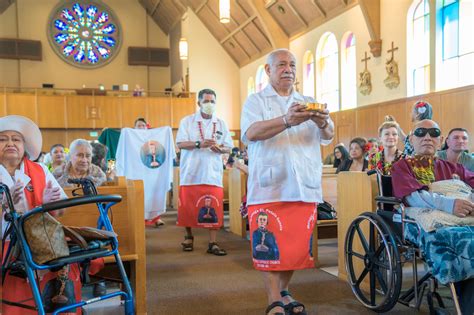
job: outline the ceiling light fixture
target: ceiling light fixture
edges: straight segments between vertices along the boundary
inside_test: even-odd
[[[285,14],[286,12],[284,7],[280,5],[278,6],[278,10],[281,14]]]
[[[219,19],[221,23],[229,23],[230,21],[230,0],[219,0]]]
[[[187,38],[181,38],[179,42],[179,55],[181,60],[187,60],[188,58],[188,43],[186,39]]]

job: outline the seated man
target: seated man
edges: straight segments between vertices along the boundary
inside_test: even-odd
[[[474,172],[474,156],[471,155],[468,150],[469,146],[469,135],[467,130],[463,128],[455,128],[450,130],[447,137],[443,150],[437,152],[437,157],[443,160],[449,161],[453,163],[459,163],[463,165],[472,172]]]
[[[414,149],[414,156],[399,161],[394,164],[392,170],[393,196],[404,199],[406,206],[441,210],[459,217],[474,216],[474,203],[468,200],[457,199],[430,192],[429,187],[431,183],[443,180],[453,179],[453,175],[471,187],[474,187],[474,174],[466,169],[460,164],[456,164],[435,158],[435,153],[441,142],[440,138],[441,132],[437,123],[430,120],[422,120],[417,123],[410,139]],[[474,226],[441,226],[430,232],[421,229],[420,234],[414,224],[408,224],[405,230],[405,237],[417,245],[422,250],[424,259],[433,275],[443,284],[455,283],[460,303],[462,314],[474,314],[474,304],[472,298],[474,294],[474,243],[472,239],[474,235]]]

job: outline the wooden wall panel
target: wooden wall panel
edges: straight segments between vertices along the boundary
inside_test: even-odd
[[[48,152],[53,144],[61,144],[65,146],[66,147],[70,146],[69,145],[67,134],[68,133],[63,130],[53,129],[41,129],[43,140],[42,151]]]
[[[7,103],[6,109],[8,115],[19,115],[27,117],[36,122],[37,122],[36,96],[33,94],[19,94],[17,93],[13,94],[7,93],[6,101]]]
[[[90,117],[91,112],[89,112],[93,109],[94,101],[92,96],[74,96],[66,96],[67,120],[67,124],[66,124],[68,128],[94,128],[94,120]]]
[[[91,131],[97,131],[99,135],[100,134],[100,130],[95,130],[92,129],[88,130],[67,130],[66,135],[67,139],[66,144],[67,148],[73,140],[77,139],[96,140],[98,139],[95,137],[91,137],[90,134]]]
[[[356,111],[356,124],[357,136],[362,137],[368,138],[373,137],[377,134],[377,129],[380,123],[378,116],[378,111],[377,107],[373,106],[366,107],[360,108]]]
[[[470,145],[471,151],[474,151],[474,89],[467,90],[456,93],[444,93],[440,95],[441,103],[441,119],[438,121],[445,137],[448,133],[452,128],[461,127],[466,128],[470,134]]]
[[[383,106],[378,106],[378,115],[376,128],[375,133],[378,133],[378,128],[384,120],[385,116],[389,115],[393,116],[400,125],[404,132],[408,132],[411,128],[411,117],[407,114],[407,110],[411,110],[412,104],[409,107],[405,101],[398,101],[392,102],[387,104]]]
[[[194,98],[173,98],[172,101],[172,120],[171,124],[172,128],[179,128],[179,124],[182,118],[195,112],[197,107],[196,102]]]
[[[139,117],[147,118],[147,108],[148,98],[136,97],[127,97],[121,99],[122,123],[122,127],[129,127],[133,128],[135,120]]]
[[[147,105],[147,120],[151,126],[155,128],[157,127],[170,126],[171,120],[171,98],[149,98]]]
[[[122,125],[122,116],[121,99],[117,97],[98,96],[94,98],[94,105],[99,111],[98,119],[95,120],[95,128],[120,128]]]
[[[6,94],[0,94],[0,117],[6,116],[7,115],[6,100]]]
[[[66,100],[65,96],[56,96],[38,95],[37,101],[38,115],[38,124],[40,128],[63,128],[66,121]]]

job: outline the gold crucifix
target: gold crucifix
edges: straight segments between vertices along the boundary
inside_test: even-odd
[[[365,62],[365,71],[367,71],[367,61],[371,59],[371,58],[367,56],[367,52],[365,52],[365,58],[360,61]]]
[[[399,49],[397,48],[399,47],[394,47],[394,43],[392,40],[391,45],[391,49],[387,50],[387,52],[392,54],[391,57],[390,61],[391,60],[393,60],[394,56],[394,52]]]

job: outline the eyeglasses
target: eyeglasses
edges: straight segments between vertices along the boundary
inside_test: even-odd
[[[428,132],[430,136],[430,137],[435,138],[439,137],[441,134],[441,132],[439,128],[418,128],[416,129],[415,129],[413,134],[417,137],[425,137]]]

